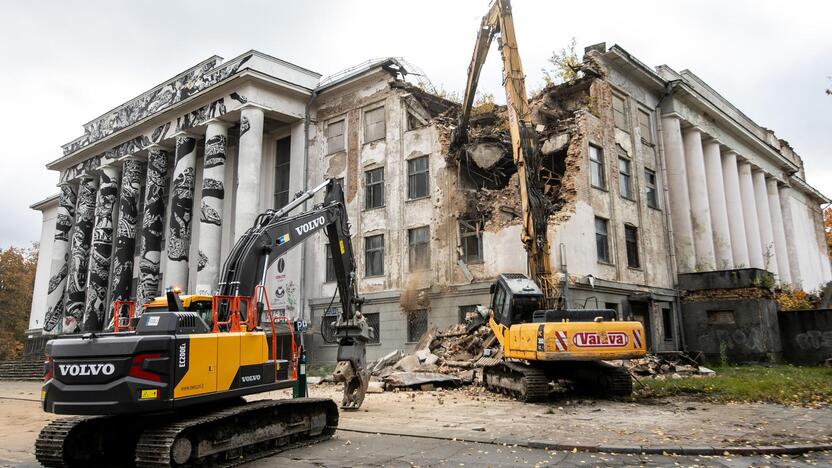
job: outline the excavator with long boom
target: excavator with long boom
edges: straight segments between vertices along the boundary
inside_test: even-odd
[[[299,195],[283,209],[265,211],[237,241],[223,265],[217,295],[212,296],[210,310],[195,297],[180,298],[174,291],[167,291],[166,307],[159,307],[159,299],[121,329],[122,317],[114,317],[115,330],[56,338],[48,343],[45,381],[41,394],[44,411],[73,417],[56,419],[42,430],[36,442],[37,461],[50,467],[133,466],[233,466],[282,450],[327,439],[337,430],[339,410],[333,400],[317,398],[243,400],[244,396],[292,387],[297,381],[302,355],[290,324],[291,347],[278,347],[276,326],[289,320],[272,316],[264,286],[270,264],[320,230],[325,230],[332,255],[341,309],[333,327],[338,344],[336,378],[344,382],[343,409],[360,408],[368,385],[365,346],[373,333],[360,311],[363,300],[359,295],[345,201],[340,184],[329,180]],[[293,211],[325,188],[324,202],[293,216]]]
[[[491,301],[487,320],[501,347],[503,358],[483,370],[483,384],[490,390],[512,395],[523,401],[539,401],[548,397],[551,381],[566,381],[582,393],[616,396],[632,394],[632,380],[627,370],[603,361],[636,358],[645,356],[644,328],[640,322],[617,321],[615,311],[607,309],[571,309],[566,297],[560,294],[552,262],[547,230],[551,206],[546,197],[540,175],[542,157],[539,140],[526,94],[525,79],[516,39],[510,0],[494,0],[482,20],[467,78],[466,88],[459,117],[449,147],[451,152],[465,151],[468,140],[468,127],[480,73],[492,42],[496,36],[502,59],[504,87],[513,158],[518,174],[522,224],[521,240],[527,253],[527,273],[502,273],[491,287]],[[564,274],[564,282],[568,289],[568,276]]]

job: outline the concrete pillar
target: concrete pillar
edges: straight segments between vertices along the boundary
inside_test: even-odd
[[[76,333],[80,331],[86,303],[86,290],[90,252],[95,211],[98,182],[97,178],[87,177],[80,179],[75,214],[75,218],[70,247],[69,271],[64,300],[65,306],[62,329],[62,334]]]
[[[720,146],[718,142],[713,139],[703,143],[703,150],[706,174],[709,204],[711,216],[716,269],[734,269],[733,254],[725,193],[724,177],[722,169]]]
[[[711,271],[715,269],[715,258],[712,225],[708,194],[708,187],[700,131],[694,127],[685,130],[683,137],[688,187],[691,211],[693,239],[695,248],[696,271]]]
[[[778,184],[776,179],[770,178],[766,180],[766,185],[774,237],[775,250],[777,259],[779,281],[787,284],[791,282],[791,277],[788,252],[787,243],[780,199]]]
[[[743,161],[738,163],[738,170],[742,203],[743,216],[748,245],[749,257],[749,267],[764,269],[763,252],[760,235],[760,231],[753,184],[751,166],[748,162]]]
[[[205,143],[199,240],[199,249],[201,261],[197,271],[196,293],[210,295],[217,290],[218,275],[221,259],[221,247],[225,178],[228,125],[222,121],[214,120],[208,124],[206,132]]]
[[[195,182],[196,145],[197,141],[193,136],[186,134],[180,134],[176,139],[175,162],[171,185],[172,192],[168,233],[166,240],[167,254],[167,260],[164,280],[166,287],[177,287],[185,291],[188,284],[188,265],[192,223],[193,202]]]
[[[241,235],[253,225],[255,219],[260,212],[260,202],[259,198],[262,155],[264,114],[262,109],[257,107],[246,107],[242,109],[241,114],[236,191],[234,226],[234,241],[238,240]]]
[[[675,117],[662,117],[662,135],[665,151],[669,192],[672,227],[678,268],[680,273],[694,272],[695,268],[694,246],[690,214],[691,210],[687,184],[683,143],[679,119]]]
[[[789,269],[791,283],[797,287],[802,287],[802,277],[796,243],[797,238],[794,226],[794,220],[791,207],[791,197],[790,193],[792,189],[789,187],[783,187],[779,189],[779,197],[785,237],[787,241],[786,245]]]
[[[69,247],[70,235],[75,215],[75,207],[77,199],[77,192],[70,182],[60,184],[59,206],[57,212],[55,233],[50,268],[50,276],[47,294],[47,308],[44,318],[42,332],[48,335],[54,335],[61,332],[61,325],[64,314],[64,296],[68,274]]]
[[[746,268],[750,266],[748,242],[745,229],[744,212],[742,202],[736,155],[733,151],[727,151],[722,154],[722,168],[725,196],[725,201],[730,233],[733,262],[734,268]]]
[[[754,188],[757,213],[760,230],[761,242],[764,264],[765,269],[773,273],[778,273],[778,267],[774,239],[771,215],[769,209],[768,196],[765,179],[765,174],[761,171],[757,170],[752,172],[752,177]]]
[[[129,159],[123,163],[122,172],[122,186],[119,201],[119,208],[118,227],[116,233],[112,277],[113,286],[111,296],[113,302],[117,300],[128,300],[131,296],[131,288],[133,276],[137,225],[139,204],[141,195],[141,182],[145,175],[145,163],[139,160]],[[108,316],[105,322],[110,322],[113,311],[108,306]]]
[[[113,245],[113,222],[118,195],[119,181],[119,173],[116,168],[107,166],[101,169],[96,203],[87,288],[85,309],[82,324],[82,332],[102,330],[105,312],[108,308],[105,303],[108,287]]]
[[[165,215],[165,208],[167,200],[167,188],[168,184],[167,175],[168,152],[160,147],[154,147],[149,150],[148,155],[144,202],[142,230],[139,255],[139,278],[137,296],[137,304],[140,306],[151,300],[160,293],[159,288],[162,244],[164,237]]]

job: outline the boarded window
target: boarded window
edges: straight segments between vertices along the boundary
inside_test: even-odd
[[[477,220],[467,219],[469,220],[459,219],[461,259],[467,264],[483,262],[482,249],[483,251],[482,236],[482,232],[483,224],[481,220]]]
[[[628,199],[633,199],[631,164],[631,160],[624,158],[619,158],[618,162],[619,174],[619,189],[621,197]]]
[[[383,106],[364,112],[364,142],[366,143],[386,138],[385,137],[385,110]]]
[[[612,98],[614,121],[615,126],[620,129],[629,132],[629,128],[628,121],[626,113],[626,107],[624,98],[617,95],[613,94]]]
[[[382,207],[384,206],[384,172],[383,168],[370,170],[365,172],[365,180],[366,184],[365,197],[365,209],[370,209]]]
[[[429,196],[429,162],[427,156],[424,156],[408,160],[408,199],[415,199]]]
[[[372,331],[370,339],[368,342],[370,344],[379,344],[381,341],[380,337],[381,333],[380,326],[380,314],[376,312],[377,313],[363,313],[363,317],[364,316],[369,327],[371,327]]]
[[[674,337],[673,330],[673,323],[672,318],[671,309],[667,307],[662,307],[661,311],[662,315],[662,329],[663,333],[664,341],[673,341]]]
[[[365,277],[380,276],[384,275],[384,235],[377,235],[373,236],[365,237]]]
[[[595,217],[596,246],[597,254],[597,259],[599,262],[610,263],[610,255],[608,233],[608,222],[605,218]]]
[[[327,147],[327,154],[331,154],[345,150],[345,140],[344,136],[345,124],[345,120],[342,119],[337,121],[332,122],[327,125],[326,133]]]
[[[638,238],[638,229],[634,226],[625,224],[624,228],[625,232],[625,238],[628,266],[632,268],[639,268],[640,264]]]
[[[278,209],[283,207],[289,203],[290,163],[291,139],[287,137],[277,140],[276,148],[275,169],[274,202],[274,208]]]
[[[708,324],[711,325],[726,325],[735,324],[734,310],[707,310]]]
[[[430,241],[429,226],[408,229],[409,253],[409,271],[417,271],[426,270],[430,268]]]
[[[424,334],[427,330],[428,326],[428,309],[418,309],[418,310],[407,311],[407,342],[417,342]]]
[[[650,114],[642,109],[639,109],[637,114],[638,118],[638,123],[640,134],[641,139],[649,143],[653,143],[651,120]]]
[[[589,150],[591,181],[592,186],[597,188],[606,189],[603,153],[602,149],[593,145],[589,145]]]
[[[647,206],[652,208],[659,209],[658,195],[657,184],[657,180],[655,171],[649,169],[645,169],[645,174],[646,200]]]

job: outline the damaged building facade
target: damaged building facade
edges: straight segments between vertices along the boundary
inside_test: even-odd
[[[459,153],[447,149],[459,107],[413,83],[414,68],[397,59],[374,60],[322,80],[318,74],[252,51],[226,63],[203,63],[88,124],[83,138],[64,146],[65,155],[47,166],[61,173],[61,195],[32,206],[44,212],[42,248],[29,334],[82,320],[87,310],[101,311],[117,297],[143,298],[167,286],[182,286],[186,291],[209,292],[216,286],[217,263],[258,212],[284,204],[297,192],[326,178],[336,178],[345,190],[364,312],[376,332],[367,357],[372,360],[415,342],[433,325],[443,329],[490,302],[489,287],[497,273],[527,271],[521,236],[519,191],[503,109],[492,105],[477,106],[471,120],[469,142]],[[534,121],[540,134],[541,176],[551,213],[547,225],[562,292],[573,307],[616,308],[620,317],[644,321],[650,350],[698,349],[712,344],[698,341],[687,312],[707,329],[710,306],[690,308],[692,294],[680,289],[680,275],[755,268],[776,275],[775,280],[814,290],[831,279],[819,208],[829,201],[805,182],[802,162],[786,143],[750,120],[692,73],[647,67],[620,47],[588,47],[580,79],[544,88],[532,97]],[[269,270],[267,285],[273,309],[311,322],[306,344],[313,362],[335,361],[336,346],[330,343],[335,285],[325,237],[320,233]],[[215,170],[216,141],[222,141],[223,170]],[[211,200],[212,188],[219,177],[225,196]],[[83,306],[78,305],[79,286],[90,285]],[[143,98],[170,87],[165,99]],[[160,211],[148,214],[156,199],[164,200]],[[92,252],[88,266],[76,253]]]

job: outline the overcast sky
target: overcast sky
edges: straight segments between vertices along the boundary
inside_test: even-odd
[[[435,85],[461,94],[478,26],[489,0],[396,2],[392,1],[155,1],[130,2],[104,1],[5,1],[0,19],[0,89],[4,109],[0,113],[0,220],[0,247],[26,245],[40,237],[40,214],[27,207],[56,192],[57,173],[45,170],[44,164],[61,156],[60,145],[82,135],[82,124],[216,53],[228,60],[252,48],[324,74],[331,74],[370,58],[400,56],[421,68]],[[666,64],[677,70],[690,69],[762,126],[774,129],[780,138],[788,140],[804,159],[809,183],[832,196],[832,98],[823,91],[832,85],[832,28],[829,21],[832,4],[825,2],[698,1],[694,2],[577,2],[512,0],[518,41],[530,89],[540,87],[547,57],[576,37],[580,53],[584,46],[598,42],[617,43],[648,65]],[[498,55],[492,51],[481,80],[481,88],[503,100]]]

